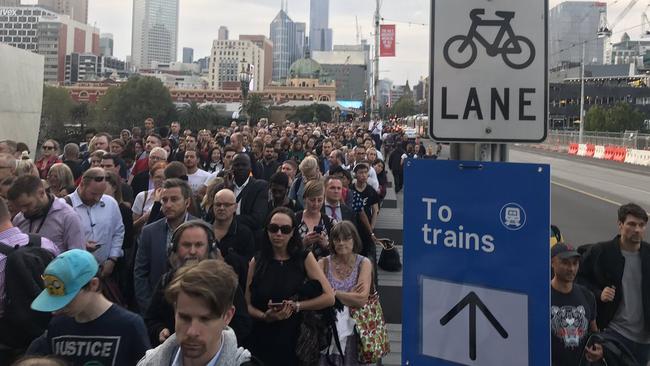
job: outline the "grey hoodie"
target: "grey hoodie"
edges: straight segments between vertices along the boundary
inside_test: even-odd
[[[223,345],[220,356],[215,366],[238,366],[246,362],[250,361],[251,355],[249,351],[243,348],[237,346],[237,340],[234,332],[230,327],[226,327],[222,333]],[[154,349],[147,351],[144,357],[138,362],[137,366],[162,366],[171,365],[174,357],[180,346],[176,343],[176,335],[173,334],[162,344]]]

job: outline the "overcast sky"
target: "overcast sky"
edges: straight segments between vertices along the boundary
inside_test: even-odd
[[[193,47],[195,59],[207,56],[210,52],[213,39],[217,38],[218,29],[222,24],[230,29],[230,39],[235,39],[241,34],[261,34],[269,36],[269,24],[280,9],[281,0],[180,0],[179,48],[178,59],[182,58],[182,47]],[[428,23],[430,0],[382,0],[382,15],[387,23],[397,23],[397,58],[381,58],[380,78],[389,78],[400,85],[408,79],[412,85],[428,72],[428,51],[429,27],[418,24]],[[113,33],[115,41],[115,55],[121,59],[130,54],[132,11],[132,0],[89,0],[89,23],[95,23],[102,33]],[[362,38],[367,38],[372,41],[371,35],[375,0],[330,0],[330,26],[334,31],[334,44],[354,44],[356,37],[355,15],[358,19]],[[309,22],[309,0],[289,0],[289,15],[295,22]],[[639,25],[646,2],[639,1],[617,29],[626,28]],[[629,0],[607,0],[609,7],[609,17],[612,21],[625,6]],[[562,0],[549,0],[551,8]],[[634,37],[640,31],[640,27],[630,31]],[[24,3],[36,3],[38,0],[23,0]]]

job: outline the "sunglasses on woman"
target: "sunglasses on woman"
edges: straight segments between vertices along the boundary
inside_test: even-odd
[[[293,227],[290,225],[282,225],[282,226],[275,224],[269,224],[267,228],[268,232],[273,234],[278,232],[278,230],[283,234],[287,235],[291,233],[293,231]]]

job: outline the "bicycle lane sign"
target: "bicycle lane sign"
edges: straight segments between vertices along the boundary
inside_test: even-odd
[[[547,27],[548,0],[494,0],[486,1],[464,0],[433,0],[431,8],[430,116],[430,134],[434,139],[442,141],[511,142],[540,142],[546,138],[548,105]]]

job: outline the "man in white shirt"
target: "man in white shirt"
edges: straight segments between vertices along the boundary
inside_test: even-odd
[[[80,217],[82,229],[87,241],[86,249],[94,255],[101,268],[101,276],[106,277],[111,275],[119,258],[123,256],[122,246],[125,232],[121,214],[118,204],[112,197],[104,194],[106,187],[105,171],[101,168],[91,168],[83,174],[79,187],[72,194],[68,195],[71,205]]]
[[[188,182],[192,190],[193,194],[197,194],[203,185],[210,176],[210,173],[198,168],[198,156],[196,150],[186,150],[184,157],[184,165],[186,166],[188,173]]]

